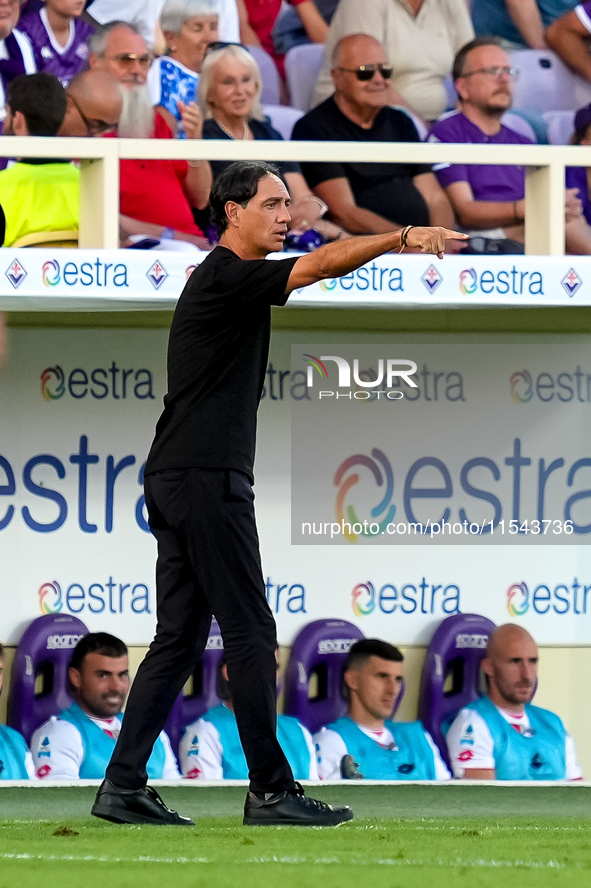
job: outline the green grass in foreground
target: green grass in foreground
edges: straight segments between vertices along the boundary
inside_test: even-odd
[[[314,793],[330,802],[352,802],[357,819],[336,829],[250,828],[241,826],[240,807],[245,792],[241,789],[163,788],[165,800],[196,819],[196,828],[119,827],[85,816],[95,791],[91,788],[55,789],[0,789],[0,888],[36,888],[43,885],[76,888],[99,883],[115,888],[155,888],[172,882],[175,888],[260,888],[267,885],[294,888],[339,888],[359,882],[374,888],[412,888],[465,886],[471,888],[506,886],[565,886],[577,888],[591,884],[591,793],[586,788],[392,787],[323,787]]]

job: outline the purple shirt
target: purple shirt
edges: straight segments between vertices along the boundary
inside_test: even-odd
[[[19,23],[19,27],[29,38],[34,50],[38,71],[45,71],[59,78],[63,85],[67,86],[72,78],[88,68],[88,40],[95,30],[88,23],[74,18],[70,24],[70,35],[66,46],[62,47],[55,38],[48,21],[46,9],[24,15]]]
[[[443,189],[455,182],[464,181],[470,184],[475,201],[514,201],[522,199],[525,193],[525,174],[523,166],[439,164],[432,167]],[[473,123],[462,112],[454,112],[449,116],[434,123],[430,131],[429,141],[456,143],[495,144],[532,144],[531,140],[503,125],[497,134],[489,136]]]
[[[584,216],[589,225],[591,225],[591,200],[587,175],[587,168],[583,167],[566,167],[566,188],[579,188],[578,197],[581,201]]]
[[[586,2],[575,7],[575,12],[580,21],[587,30],[591,33],[591,2]]]

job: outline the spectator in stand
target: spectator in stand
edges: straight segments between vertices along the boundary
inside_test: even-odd
[[[123,3],[119,0],[95,0],[88,6],[87,13],[98,24],[104,26],[116,20],[122,20],[135,26],[140,32],[149,47],[154,50],[159,34],[158,22],[165,0],[127,0]],[[237,42],[240,38],[239,18],[236,0],[219,0],[219,26],[218,31],[221,39],[225,41]]]
[[[472,19],[476,36],[493,35],[502,39],[504,48],[508,51],[530,48],[535,49],[545,49],[547,45],[544,33],[550,24],[571,10],[576,4],[577,0],[472,0]]]
[[[22,159],[0,173],[0,198],[5,224],[4,246],[10,246],[27,234],[45,231],[77,230],[79,217],[78,194],[79,174],[77,168],[69,161],[37,159]],[[66,111],[66,96],[60,81],[52,75],[43,72],[16,77],[8,86],[7,115],[4,125],[4,135],[31,136],[55,136],[63,122]]]
[[[127,648],[121,640],[107,633],[100,632],[84,635],[74,649],[69,669],[69,678],[74,691],[75,702],[58,716],[53,716],[35,731],[31,740],[31,747],[38,777],[56,779],[102,779],[116,743],[121,727],[122,711],[130,686],[130,680]],[[173,780],[181,777],[166,733],[161,732],[154,745],[147,767],[150,778]]]
[[[430,141],[483,144],[526,144],[531,141],[502,124],[501,118],[511,105],[513,90],[513,79],[517,74],[498,38],[484,37],[473,40],[460,50],[454,62],[453,77],[459,100],[459,110],[434,123],[429,136]],[[523,253],[525,209],[525,175],[523,167],[504,165],[476,165],[440,164],[435,167],[441,186],[445,189],[460,225],[472,236],[466,252],[490,252]],[[568,253],[591,254],[591,231],[582,214],[581,202],[572,188],[565,194],[566,249]]]
[[[218,0],[166,0],[160,18],[160,24],[168,49],[167,54],[155,60],[149,71],[147,81],[152,103],[163,115],[173,130],[182,138],[187,137],[182,124],[182,115],[185,107],[196,102],[199,74],[207,46],[218,41]]]
[[[84,0],[44,0],[44,6],[40,11],[26,12],[19,24],[22,31],[27,34],[33,47],[38,71],[47,71],[60,79],[63,85],[67,86],[71,79],[88,67],[88,41],[94,29],[86,22],[79,19],[84,7]]]
[[[67,107],[63,123],[58,133],[59,136],[83,136],[96,137],[116,129],[122,110],[122,95],[118,83],[108,74],[101,71],[87,71],[73,78],[66,91]]]
[[[525,629],[515,624],[505,624],[494,629],[489,636],[482,667],[487,683],[487,693],[460,711],[447,733],[448,750],[454,774],[458,778],[484,780],[582,780],[582,772],[577,759],[574,743],[559,717],[555,713],[530,704],[536,690],[539,658],[536,642]]]
[[[256,139],[277,140],[282,138],[264,115],[260,103],[262,88],[260,71],[255,59],[247,49],[238,45],[232,45],[208,51],[203,66],[199,89],[199,102],[204,119],[203,138],[213,139],[251,140]],[[299,164],[292,162],[279,162],[278,166],[289,190],[291,197],[289,231],[300,233],[310,229],[318,231],[325,240],[334,240],[343,235],[342,229],[321,218],[326,211],[326,205],[311,193],[303,177]],[[230,165],[231,161],[212,161],[211,166],[215,178]]]
[[[591,57],[588,53],[591,39],[591,2],[584,2],[550,25],[546,33],[546,40],[551,49],[559,55],[566,65],[586,80],[591,83]]]
[[[35,59],[32,47],[27,36],[16,28],[21,8],[21,0],[0,0],[0,125],[6,116],[5,106],[7,86],[16,76],[33,73],[36,71]]]
[[[182,776],[192,779],[248,779],[248,768],[240,740],[228,679],[227,666],[224,658],[220,663],[218,677],[218,694],[222,702],[209,710],[199,719],[186,727],[179,747],[179,759]],[[314,744],[309,731],[294,717],[277,714],[277,735],[296,780],[318,780],[318,774]]]
[[[238,6],[240,18],[240,30],[242,42],[248,45],[255,45],[262,46],[274,59],[282,77],[284,73],[281,53],[288,51],[280,46],[276,48],[274,41],[273,30],[277,24],[282,5],[282,0],[238,0]],[[313,42],[322,43],[326,40],[328,27],[317,2],[313,0],[288,0],[289,4],[297,10],[299,19],[309,40]],[[325,0],[325,4],[329,8],[333,3],[329,0]]]
[[[275,53],[282,56],[295,46],[313,43],[323,44],[327,40],[328,28],[338,4],[338,0],[312,0],[312,2],[302,2],[295,6],[283,5],[273,27],[272,36]]]
[[[34,779],[35,771],[31,754],[23,737],[15,730],[0,723],[0,780],[13,780]],[[0,643],[0,696],[2,692],[3,682],[4,648]],[[0,364],[2,359],[2,316],[0,312]]]
[[[578,189],[578,196],[582,204],[583,214],[588,225],[591,225],[591,189],[588,167],[570,167],[566,168],[566,187],[572,189]],[[577,111],[574,120],[574,132],[571,138],[571,144],[591,146],[591,103]]]
[[[301,165],[307,182],[317,196],[327,204],[333,221],[354,234],[376,234],[396,230],[409,223],[417,226],[440,225],[449,228],[453,227],[453,215],[449,202],[428,165],[421,164],[306,162]],[[296,122],[292,138],[296,140],[367,142],[420,141],[415,125],[404,111],[390,107],[391,101],[390,78],[392,71],[383,48],[373,37],[359,34],[345,37],[336,45],[333,55],[332,75],[335,86],[335,93]]]
[[[161,248],[177,248],[170,241],[182,241],[207,250],[208,245],[194,219],[192,209],[202,210],[208,203],[212,172],[207,161],[131,160],[120,161],[120,222],[123,240],[131,236],[147,236],[162,239]],[[101,71],[116,79],[124,89],[124,101],[118,125],[118,135],[127,138],[173,139],[174,134],[163,116],[153,109],[146,82],[150,57],[145,41],[134,26],[115,21],[91,39],[90,65],[92,71]],[[202,128],[201,114],[196,106],[186,106],[183,115],[183,126],[188,139],[201,138]]]
[[[340,0],[329,29],[325,47],[324,65],[316,86],[314,104],[318,104],[332,94],[334,87],[331,77],[332,58],[335,46],[343,37],[362,33],[374,37],[385,49],[388,61],[393,67],[392,83],[399,97],[395,103],[405,105],[429,122],[438,118],[449,106],[444,82],[451,70],[455,54],[474,34],[465,0],[357,0]]]
[[[451,776],[434,742],[419,720],[408,723],[394,722],[392,714],[402,686],[403,678],[403,656],[399,649],[385,641],[373,638],[360,640],[352,646],[343,666],[343,680],[348,702],[347,715],[324,727],[314,736],[317,752],[320,779],[327,779],[426,780],[449,780]]]

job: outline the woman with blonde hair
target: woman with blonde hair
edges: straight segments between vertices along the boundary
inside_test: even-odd
[[[213,44],[206,52],[201,71],[198,94],[199,105],[203,116],[203,139],[230,139],[239,141],[260,140],[279,140],[283,137],[272,126],[261,105],[262,79],[256,60],[246,48],[238,44]],[[326,205],[309,190],[298,163],[282,161],[276,163],[291,195],[290,213],[292,218],[289,228],[292,233],[299,234],[311,230],[318,232],[320,237],[315,245],[341,237],[344,233],[341,228],[322,218],[327,210]],[[214,181],[231,161],[211,161]]]

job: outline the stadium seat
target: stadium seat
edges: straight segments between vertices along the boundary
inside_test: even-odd
[[[544,119],[547,127],[548,142],[553,145],[568,145],[574,130],[574,111],[550,111],[543,114]]]
[[[480,663],[484,656],[489,634],[496,625],[488,618],[474,614],[457,614],[447,618],[437,628],[430,642],[423,665],[419,701],[419,718],[439,748],[444,760],[449,766],[449,758],[443,729],[462,707],[475,700],[482,693]]]
[[[315,86],[322,66],[324,49],[324,44],[306,44],[291,48],[285,55],[285,69],[287,85],[291,106],[306,111],[310,109]]]
[[[73,649],[81,637],[87,634],[89,630],[81,620],[73,616],[54,613],[39,617],[27,627],[18,646],[11,671],[11,685],[8,706],[7,724],[21,733],[29,744],[33,731],[51,716],[70,706],[73,701],[68,692],[68,669]]]
[[[274,60],[261,46],[249,45],[248,48],[255,59],[261,72],[262,82],[262,90],[261,101],[263,104],[280,105],[280,82],[279,75]]]
[[[11,248],[40,247],[49,246],[55,248],[76,248],[78,245],[78,231],[74,230],[59,230],[57,231],[47,231],[33,232],[20,238],[12,244]]]
[[[317,620],[304,627],[294,640],[285,678],[284,713],[297,717],[313,734],[321,727],[340,717],[346,712],[347,704],[342,692],[342,666],[352,644],[365,637],[358,627],[344,620]]]
[[[537,142],[538,140],[534,130],[528,121],[518,114],[513,112],[506,112],[501,119],[501,122],[508,128],[519,134],[528,138],[533,142]]]
[[[281,134],[284,140],[290,140],[295,123],[302,117],[304,112],[298,109],[287,106],[279,105],[265,105],[262,110],[269,118],[273,127]]]
[[[180,741],[185,727],[201,717],[206,711],[220,702],[217,690],[218,665],[223,656],[223,643],[219,627],[214,618],[211,625],[209,636],[202,660],[202,665],[196,670],[191,679],[192,687],[190,693],[181,692],[174,704],[165,726],[165,730],[170,739],[173,750],[177,754]]]
[[[512,64],[519,70],[519,75],[515,82],[513,104],[514,109],[531,109],[541,112],[560,110],[574,110],[591,101],[591,86],[569,70],[558,56],[551,51],[527,49],[511,53]]]

